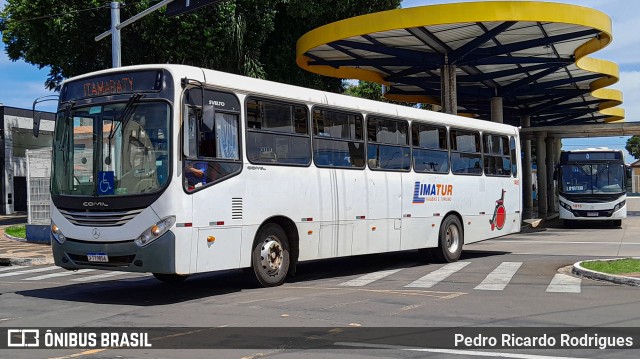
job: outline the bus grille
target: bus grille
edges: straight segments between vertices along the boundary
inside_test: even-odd
[[[69,258],[75,262],[76,264],[83,265],[103,266],[108,267],[124,267],[128,266],[132,263],[135,258],[135,255],[113,256],[109,256],[109,262],[90,262],[86,255],[80,255],[68,253]]]
[[[65,210],[59,209],[59,210],[64,217],[72,223],[80,226],[101,227],[108,227],[121,226],[125,224],[130,220],[143,211],[143,209],[139,209],[117,212],[82,212]]]

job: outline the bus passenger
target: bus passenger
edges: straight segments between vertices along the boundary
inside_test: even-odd
[[[192,190],[206,184],[207,180],[205,174],[207,170],[207,164],[204,162],[186,162],[185,171],[185,178],[187,182],[188,190]]]

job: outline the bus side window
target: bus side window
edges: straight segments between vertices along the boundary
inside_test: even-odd
[[[308,128],[309,116],[307,106],[260,99],[250,98],[247,102],[247,157],[251,163],[297,165],[302,166],[309,165],[311,158],[311,146]]]
[[[450,132],[451,154],[452,172],[455,174],[482,174],[482,156],[480,142],[480,134],[474,131],[468,131],[464,130],[452,129]]]
[[[412,122],[412,147],[414,170],[416,172],[422,172],[445,173],[449,173],[449,157],[447,139],[447,131],[445,127],[440,127]]]
[[[189,192],[233,176],[241,171],[242,167],[240,152],[239,130],[240,126],[238,114],[221,110],[203,112],[200,107],[203,97],[201,88],[195,88],[188,91],[185,97],[185,113],[183,133],[184,151],[185,156],[183,172],[184,184],[185,189]],[[205,97],[214,98],[223,94],[217,92],[204,89]],[[238,108],[239,104],[231,107]]]
[[[317,167],[364,168],[364,159],[363,120],[361,114],[353,114],[320,109],[313,109],[313,134],[314,162]]]
[[[367,121],[367,135],[368,139],[367,150],[367,161],[371,169],[405,171],[409,171],[411,165],[409,141],[408,122],[403,120],[395,120],[371,117]]]
[[[510,176],[512,164],[509,140],[507,136],[488,134],[484,134],[484,171],[487,176]]]

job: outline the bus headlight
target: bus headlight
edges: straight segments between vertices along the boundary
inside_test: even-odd
[[[170,216],[161,220],[152,226],[147,229],[138,236],[134,242],[138,246],[142,247],[147,245],[165,233],[174,225],[176,220],[175,216]]]
[[[56,224],[52,222],[51,225],[51,231],[53,236],[59,244],[63,244],[66,240],[66,238],[59,228]]]
[[[569,211],[572,211],[572,209],[570,205],[564,202],[560,201],[560,206],[561,206],[565,209]]]
[[[626,200],[624,200],[614,206],[613,212],[615,212],[619,210],[620,209],[625,206],[626,202]]]

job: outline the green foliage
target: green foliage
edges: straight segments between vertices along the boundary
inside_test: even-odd
[[[625,148],[635,159],[640,159],[640,136],[636,135],[633,136],[627,140]]]
[[[198,66],[325,90],[338,91],[342,89],[340,80],[318,76],[300,69],[295,62],[295,43],[300,36],[316,27],[341,19],[372,12],[397,8],[401,0],[379,0],[375,1],[353,0],[336,2],[332,0],[227,0],[184,15],[168,18],[161,9],[122,29],[122,65],[153,63],[174,63]],[[7,54],[11,60],[21,59],[40,68],[49,67],[50,72],[45,85],[51,89],[58,88],[63,79],[88,72],[111,67],[111,42],[109,38],[96,42],[93,38],[110,28],[110,12],[108,2],[96,0],[8,0],[0,16],[3,20],[0,24]],[[156,1],[144,0],[123,6],[120,19],[125,20],[156,3]]]
[[[400,102],[389,100],[384,97],[382,93],[382,85],[372,82],[362,81],[358,81],[358,85],[346,85],[344,93],[346,95],[368,99],[378,101],[396,104],[410,107],[414,107],[417,105],[414,103],[404,102]],[[419,104],[418,108],[430,110],[433,110],[433,106],[429,104]]]
[[[8,227],[5,229],[5,233],[13,237],[19,238],[26,239],[26,225],[13,225],[15,226]]]
[[[639,273],[640,273],[640,259],[626,258],[627,259],[622,259],[610,261],[597,261],[583,262],[581,265],[585,268],[599,272],[611,274]]]

